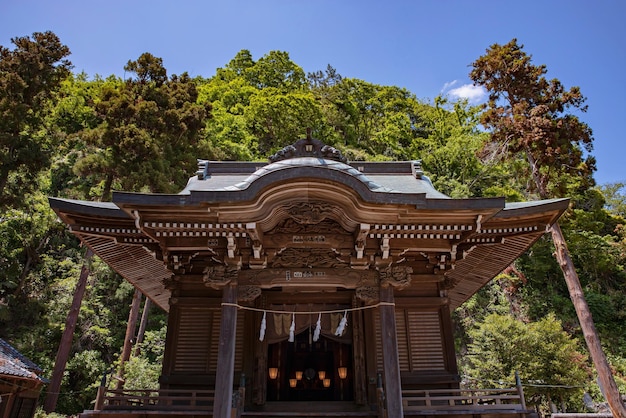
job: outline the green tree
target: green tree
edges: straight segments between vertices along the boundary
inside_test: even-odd
[[[217,76],[199,86],[198,91],[199,95],[198,102],[212,108],[212,117],[206,121],[205,134],[199,145],[202,157],[218,160],[239,160],[248,161],[257,158],[258,148],[258,140],[252,133],[248,125],[248,121],[245,114],[250,105],[251,97],[257,94],[259,90],[248,83],[243,77],[230,72],[231,77],[224,78]],[[223,74],[224,70],[218,69],[218,74]]]
[[[422,122],[419,118],[419,109],[421,104],[408,90],[393,86],[382,86],[351,78],[338,78],[331,72],[326,76],[332,80],[326,81],[318,81],[319,75],[311,81],[316,87],[314,91],[320,95],[320,102],[324,104],[323,108],[325,119],[334,132],[338,134],[348,159],[368,159],[391,160],[396,159],[401,160],[409,158],[409,149],[413,140],[420,137]]]
[[[472,341],[469,345],[467,372],[471,378],[478,379],[482,387],[486,380],[492,384],[512,385],[515,380],[515,371],[519,372],[528,401],[539,405],[554,402],[565,403],[576,409],[582,397],[582,390],[580,382],[588,379],[590,373],[586,366],[586,357],[578,351],[576,342],[562,328],[560,323],[552,314],[536,322],[524,323],[507,314],[491,314],[469,332]]]
[[[623,218],[626,218],[626,196],[624,193],[624,188],[625,184],[622,182],[618,182],[614,183],[611,183],[600,186],[600,189],[605,199],[605,203],[608,211]]]
[[[20,304],[25,302],[37,284],[33,283],[33,274],[40,266],[44,254],[48,251],[53,250],[52,245],[59,244],[58,236],[65,233],[56,220],[55,214],[50,210],[45,197],[42,193],[34,193],[24,197],[27,209],[7,209],[0,217],[0,320],[12,321],[20,318],[14,318]],[[28,323],[28,312],[21,312],[21,319],[24,323]],[[44,284],[48,283],[47,279]]]
[[[499,150],[511,160],[523,158],[527,160],[533,187],[529,191],[537,193],[541,198],[561,196],[574,188],[584,188],[593,185],[592,173],[595,167],[595,160],[590,156],[585,158],[584,151],[591,151],[593,137],[591,129],[569,110],[586,111],[585,100],[577,86],[567,91],[557,79],[547,81],[544,76],[547,71],[544,65],[536,66],[531,63],[531,59],[514,39],[505,45],[494,44],[472,64],[473,68],[469,76],[475,84],[483,86],[489,91],[489,100],[481,121],[491,134],[490,145]],[[608,402],[614,415],[621,418],[626,418],[626,409],[623,404],[602,347],[573,262],[559,224],[555,223],[551,228],[552,239],[556,248],[555,254],[560,265],[592,359],[596,368]]]
[[[491,133],[490,145],[509,158],[522,157],[528,161],[526,174],[534,180],[531,190],[543,198],[568,195],[574,186],[585,188],[594,185],[592,174],[595,169],[595,158],[584,151],[591,152],[593,139],[591,129],[570,111],[586,112],[585,99],[577,86],[566,90],[558,79],[547,80],[544,76],[547,72],[545,65],[534,66],[530,58],[515,39],[504,45],[493,44],[485,54],[474,62],[470,77],[476,84],[485,87],[489,93],[489,100],[480,121]]]
[[[50,109],[49,102],[54,99],[54,93],[69,73],[72,64],[65,59],[70,53],[69,48],[61,43],[58,37],[52,32],[36,32],[30,37],[16,37],[11,40],[15,47],[13,50],[0,46],[0,205],[15,205],[24,192],[33,189],[34,185],[32,179],[39,171],[46,168],[49,164],[54,145],[46,128],[45,118]]]
[[[484,196],[483,190],[490,184],[500,184],[504,177],[494,175],[495,168],[482,163],[479,157],[479,152],[486,139],[486,134],[478,130],[479,108],[468,106],[466,102],[449,103],[446,99],[437,96],[433,106],[419,106],[419,119],[422,123],[422,137],[415,138],[411,144],[411,156],[422,160],[436,189],[453,197]]]
[[[319,107],[312,94],[307,92],[295,92],[283,93],[275,87],[268,87],[251,97],[250,105],[246,112],[246,117],[252,133],[258,138],[259,154],[268,155],[293,142],[302,135],[302,131],[308,127],[316,131],[321,127],[322,119]]]
[[[119,85],[107,85],[102,88],[102,94],[94,107],[101,121],[97,127],[83,131],[83,136],[89,147],[84,156],[77,161],[75,169],[78,174],[91,177],[96,185],[101,199],[108,199],[114,185],[125,190],[137,191],[143,188],[155,192],[174,192],[183,187],[196,164],[196,147],[208,110],[197,103],[197,91],[195,82],[186,75],[167,77],[161,60],[146,52],[136,61],[130,61],[124,69],[137,75],[137,79],[130,79]]]
[[[275,88],[283,92],[301,90],[306,87],[306,80],[305,73],[300,66],[291,61],[288,53],[283,51],[271,51],[262,57],[255,63],[244,70],[244,76],[248,79],[251,84],[259,89],[269,88],[267,87]],[[246,66],[248,62],[243,55],[238,55],[237,64]]]

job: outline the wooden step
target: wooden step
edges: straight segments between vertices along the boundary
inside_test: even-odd
[[[337,417],[341,416],[362,417],[378,417],[377,411],[373,411],[367,406],[356,405],[352,402],[269,402],[264,405],[254,408],[249,408],[241,413],[242,417],[250,416],[265,417],[269,418],[274,417]]]

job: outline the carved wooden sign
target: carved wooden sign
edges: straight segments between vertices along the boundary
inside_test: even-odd
[[[378,280],[378,273],[373,270],[355,270],[345,267],[341,268],[271,268],[263,270],[243,270],[239,272],[238,281],[239,285],[250,285],[265,289],[279,287],[322,287],[326,288],[331,287],[354,289],[361,286],[377,286]]]
[[[300,233],[298,234],[282,234],[266,235],[264,238],[264,246],[266,247],[283,248],[288,246],[291,247],[302,248],[306,247],[341,248],[352,248],[353,244],[353,239],[350,235],[328,234],[321,234],[317,233],[307,234]]]

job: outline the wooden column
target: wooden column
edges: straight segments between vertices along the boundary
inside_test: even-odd
[[[85,292],[90,271],[90,264],[93,254],[91,249],[87,248],[80,274],[74,293],[72,304],[66,320],[65,327],[57,353],[52,377],[47,389],[48,393],[45,400],[43,409],[47,413],[52,413],[56,408],[59,394],[61,387],[62,379],[71,350],[74,332],[76,327],[80,309]]]
[[[234,372],[235,346],[236,340],[237,306],[222,305],[221,313],[222,311],[221,319],[217,366],[215,382],[215,398],[213,410],[213,418],[231,418]],[[222,302],[235,304],[237,301],[237,286],[229,284],[224,287]]]
[[[383,377],[387,411],[387,418],[403,418],[403,413],[401,383],[395,314],[395,306],[391,305],[381,305],[380,309],[383,363],[384,372]],[[392,286],[380,287],[380,302],[394,303],[394,290]]]
[[[367,404],[367,376],[365,354],[364,332],[363,313],[360,311],[354,311],[352,316],[353,328],[353,347],[354,369],[354,392],[355,402],[359,405],[363,405]],[[352,308],[359,307],[356,298],[353,298]]]
[[[254,363],[254,370],[252,382],[252,400],[255,405],[261,405],[265,404],[267,396],[268,361],[268,343],[266,338],[262,341],[258,341],[258,338],[256,338],[255,346]],[[262,314],[255,315],[255,324],[260,324]]]
[[[129,317],[125,337],[118,373],[118,379],[116,389],[120,390],[124,388],[125,378],[125,364],[130,358],[133,345],[135,342],[135,331],[138,319],[139,311],[142,295],[142,294],[136,287],[135,290],[129,313]]]

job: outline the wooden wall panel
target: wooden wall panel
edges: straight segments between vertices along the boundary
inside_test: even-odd
[[[198,308],[183,308],[180,310],[176,344],[176,352],[173,370],[176,373],[185,373],[190,372],[198,374],[209,373],[209,354],[215,344],[212,344],[212,340],[213,330],[216,325],[219,331],[219,317],[217,320],[217,325],[214,317],[214,310]]]
[[[382,337],[380,317],[380,313],[376,309],[373,315],[375,340],[376,364],[376,371],[382,373],[383,369],[382,346]]]
[[[410,370],[409,343],[409,335],[407,334],[407,330],[405,314],[403,310],[396,310],[395,314],[396,320],[396,329],[398,352],[400,371],[406,371]]]
[[[186,307],[181,309],[179,318],[176,343],[176,353],[173,370],[177,374],[215,374],[217,365],[221,317],[220,309],[202,308],[192,308]],[[236,333],[237,337],[235,357],[235,371],[241,371],[243,367],[244,329],[245,322],[243,312],[238,312]]]
[[[431,311],[412,309],[404,309],[396,308],[396,321],[399,359],[401,372],[446,371],[445,355],[441,325],[441,320],[439,310]],[[382,370],[383,366],[380,321],[380,314],[376,311],[373,316],[376,342],[376,364],[377,370]]]
[[[439,370],[445,370],[445,355],[439,311],[433,312],[429,312],[410,310],[406,310],[410,341],[410,352],[411,364],[410,371]]]
[[[235,351],[234,368],[235,372],[239,372],[243,370],[243,354],[245,335],[244,336],[245,328],[244,312],[239,310],[237,317],[236,342]],[[221,319],[221,311],[218,310],[213,312],[213,320],[211,332],[213,337],[211,346],[210,359],[210,372],[215,373],[217,369],[218,350],[219,344],[219,338]]]

